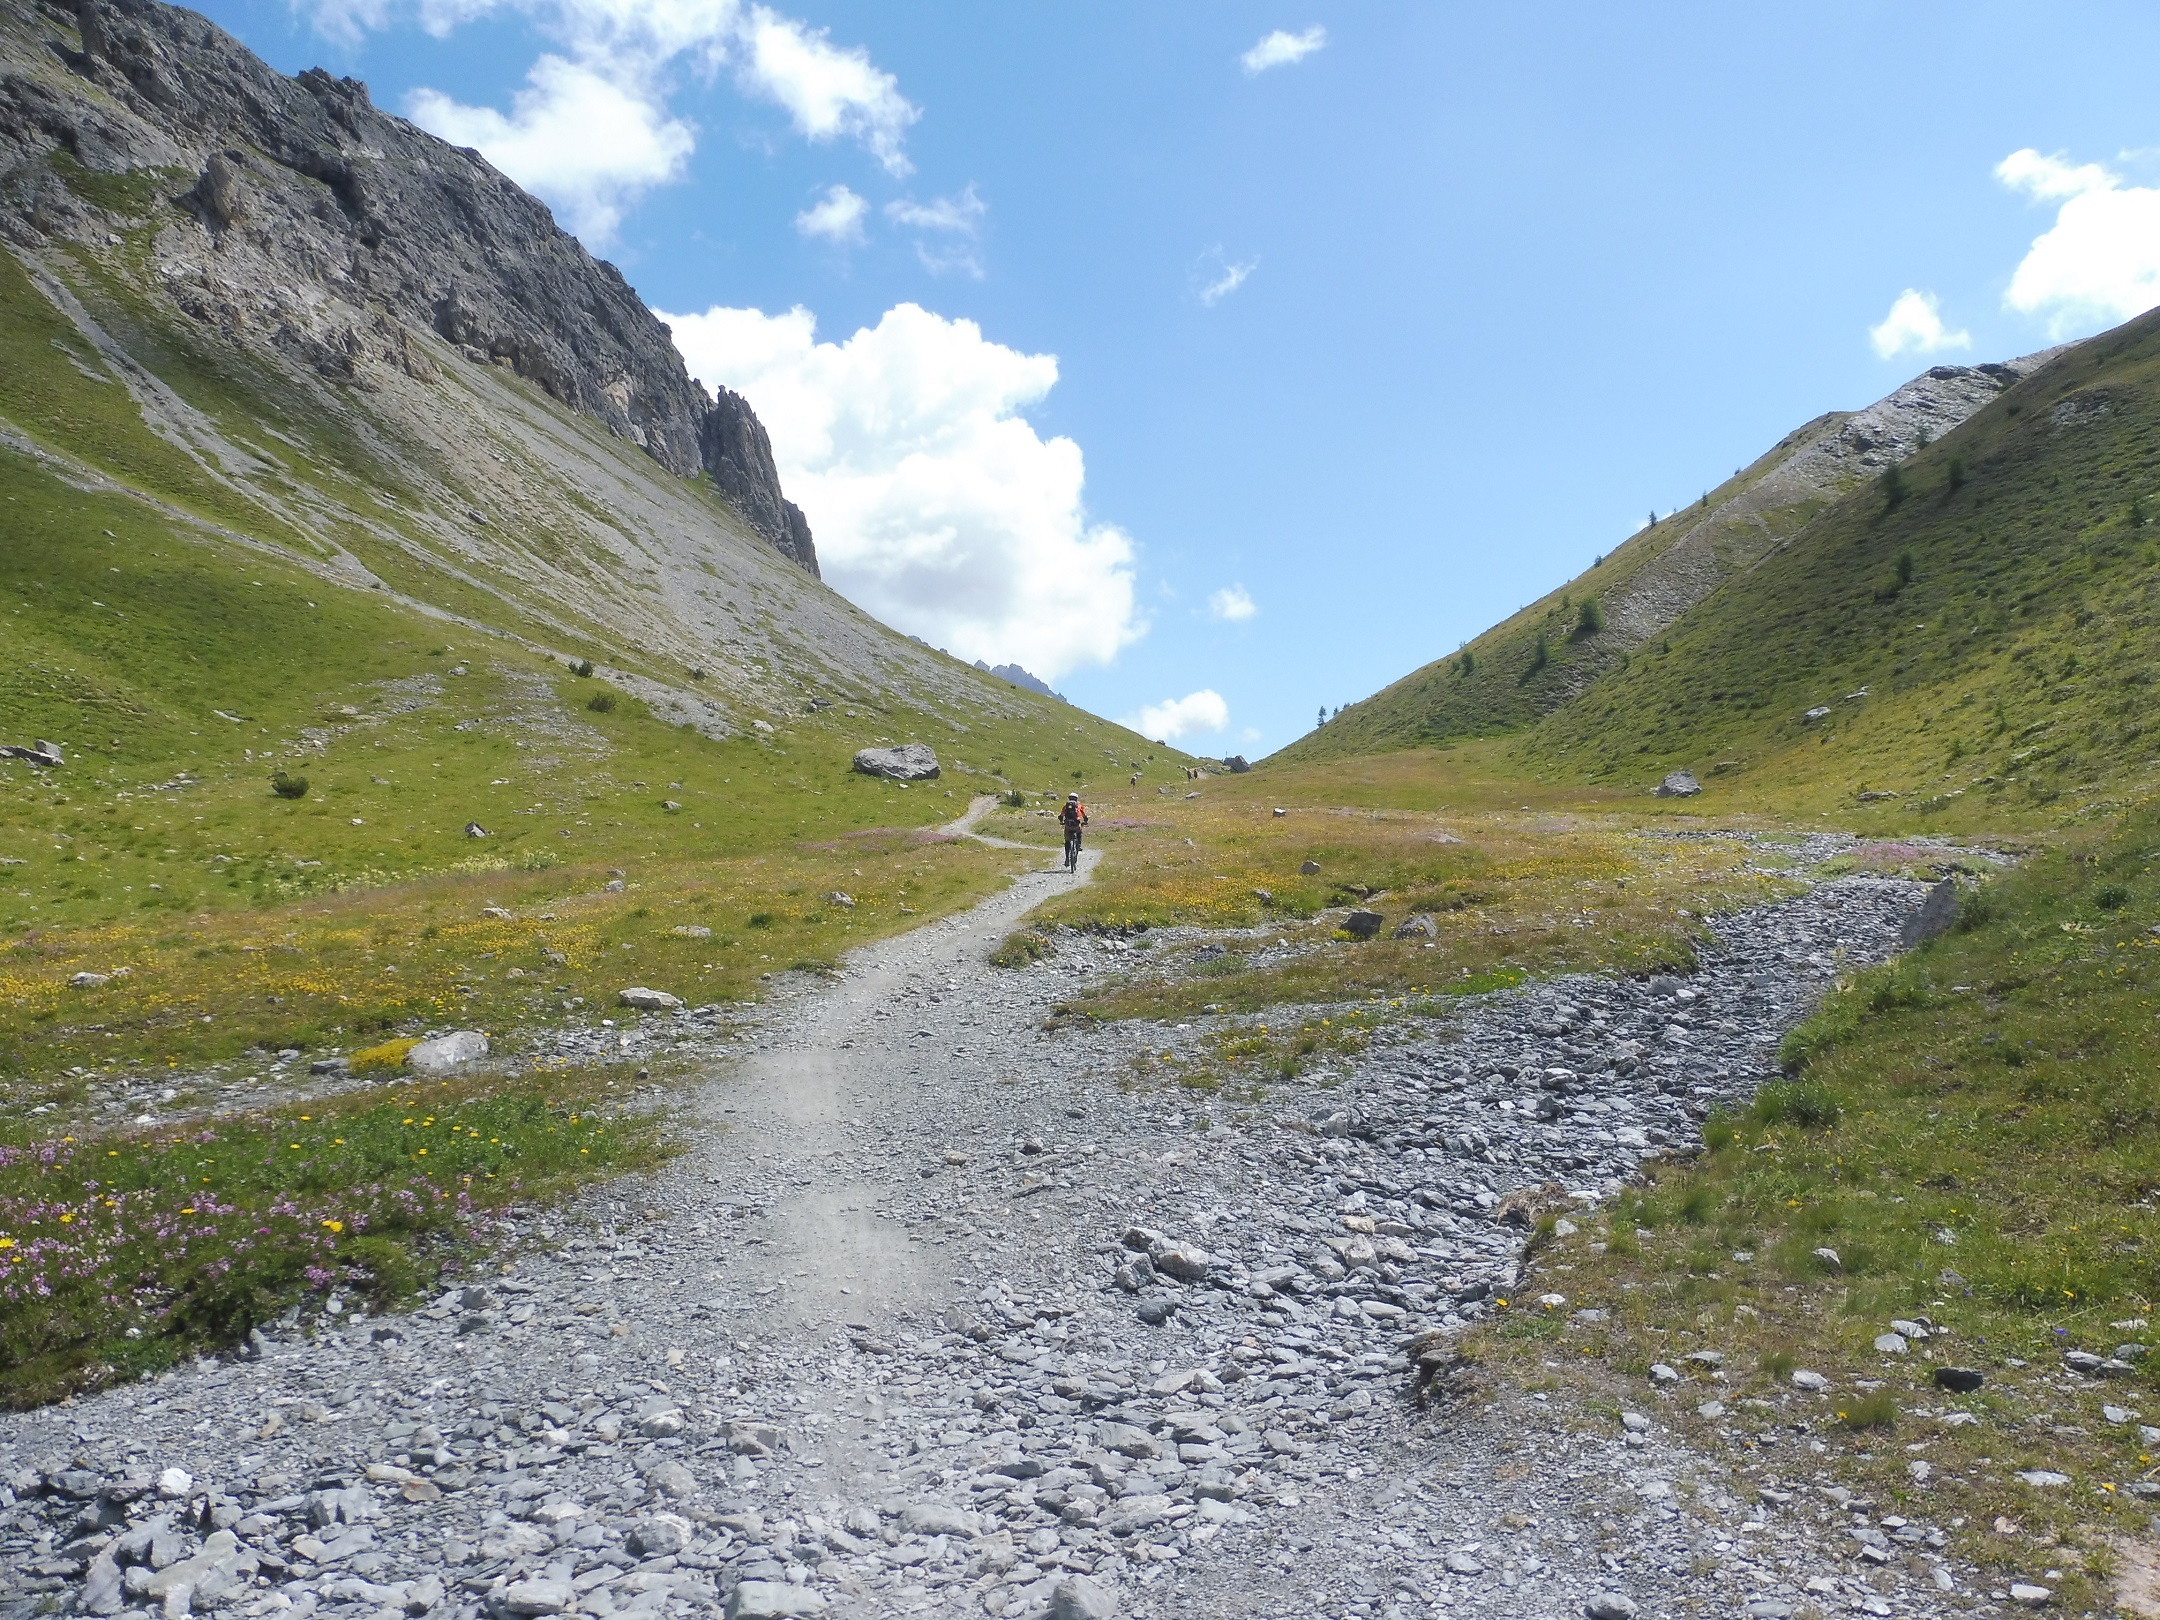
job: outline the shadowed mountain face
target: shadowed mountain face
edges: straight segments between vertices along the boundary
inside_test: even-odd
[[[678,477],[709,476],[758,537],[814,574],[817,564],[806,521],[781,492],[763,429],[745,401],[724,391],[715,404],[690,377],[666,330],[612,265],[596,260],[534,200],[469,150],[455,148],[372,106],[364,84],[312,69],[293,79],[279,75],[199,15],[151,0],[82,0],[81,6],[11,5],[0,22],[0,231],[32,252],[70,241],[101,242],[110,227],[100,206],[131,185],[179,203],[193,229],[171,220],[143,268],[156,291],[194,321],[238,344],[268,346],[336,384],[366,388],[390,370],[430,382],[437,369],[423,333],[475,363],[502,367],[645,451]]]

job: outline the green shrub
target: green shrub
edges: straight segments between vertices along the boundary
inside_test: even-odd
[[[612,692],[596,692],[588,701],[585,707],[592,712],[604,714],[613,712],[616,706],[616,697]]]
[[[590,677],[593,673],[594,667],[590,659],[579,659],[570,665],[573,675],[579,677]]]
[[[1008,808],[1024,808],[1027,801],[1024,793],[1016,787],[1009,790],[1001,796],[1001,803]]]
[[[748,926],[753,928],[768,929],[775,925],[774,913],[763,911],[750,914],[747,919]]]
[[[2125,885],[2118,883],[2110,883],[2100,888],[2094,895],[2094,902],[2100,909],[2108,911],[2118,910],[2129,902],[2132,897],[2131,892]]]
[[[1899,1414],[1895,1398],[1888,1389],[1879,1389],[1862,1394],[1851,1402],[1839,1414],[1840,1421],[1850,1430],[1889,1429],[1895,1427]]]
[[[1550,663],[1550,649],[1548,636],[1541,630],[1536,637],[1531,658],[1522,678],[1526,681],[1544,669]]]
[[[278,797],[289,800],[297,800],[306,797],[310,786],[308,779],[304,776],[290,774],[280,768],[270,779],[271,790]]]
[[[1584,598],[1579,609],[1574,633],[1577,638],[1583,638],[1599,634],[1604,628],[1602,610],[1597,597],[1592,595]]]

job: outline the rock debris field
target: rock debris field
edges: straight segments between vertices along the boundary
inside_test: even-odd
[[[1270,1088],[1264,1109],[1131,1080],[1134,1054],[1192,1048],[1206,1024],[1044,1026],[1054,1006],[1138,956],[1125,940],[1062,933],[1054,956],[1021,972],[989,968],[986,956],[1031,906],[1073,880],[1039,871],[969,912],[860,952],[837,983],[792,990],[711,1069],[689,1100],[689,1151],[662,1170],[528,1220],[499,1268],[410,1315],[363,1319],[350,1307],[255,1337],[246,1353],[0,1422],[0,1612],[235,1616],[854,1615],[1408,1617],[1960,1613],[1986,1600],[1939,1556],[1940,1531],[1868,1518],[1819,1490],[1749,1481],[1670,1434],[1648,1385],[1638,1414],[1601,1426],[1542,1393],[1425,1409],[1413,1401],[1413,1342],[1479,1320],[1516,1284],[1528,1190],[1555,1183],[1581,1207],[1614,1193],[1648,1156],[1689,1145],[1710,1106],[1744,1098],[1837,970],[1890,954],[1923,886],[1860,876],[1816,884],[1798,899],[1722,919],[1702,970],[1679,980],[1564,979],[1464,1000],[1448,1019],[1387,1022],[1364,1051]]]

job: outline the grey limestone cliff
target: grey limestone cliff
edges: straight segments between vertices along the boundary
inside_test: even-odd
[[[364,386],[373,366],[421,374],[432,367],[415,328],[451,343],[468,358],[503,367],[648,453],[677,476],[707,475],[761,538],[814,574],[818,570],[807,522],[781,492],[765,433],[746,401],[726,392],[714,403],[689,375],[666,330],[619,273],[558,227],[547,209],[470,150],[454,147],[373,106],[364,84],[314,68],[288,79],[197,14],[153,0],[81,0],[80,6],[8,0],[0,14],[0,232],[27,248],[101,229],[65,169],[163,187],[200,222],[200,242],[162,246],[155,268],[167,297],[199,323],[269,342],[331,380]]]

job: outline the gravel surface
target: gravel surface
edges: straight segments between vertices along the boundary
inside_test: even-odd
[[[1748,1460],[1690,1453],[1659,1419],[1656,1389],[1620,1424],[1556,1393],[1417,1403],[1418,1361],[1445,1369],[1447,1337],[1508,1299],[1534,1216],[1607,1198],[1651,1155],[1691,1148],[1701,1115],[1763,1079],[1776,1041],[1840,970],[1888,955],[1924,886],[1867,877],[1820,883],[1796,900],[1723,919],[1702,971],[1678,980],[1565,979],[1465,1000],[1446,1021],[1405,1016],[1254,1106],[1135,1079],[1135,1055],[1196,1048],[1209,1026],[1069,1025],[1053,1008],[1137,954],[1127,941],[1061,932],[1053,957],[1021,972],[988,968],[986,955],[1029,908],[1073,880],[1039,871],[971,911],[860,952],[837,983],[791,989],[692,1094],[686,1155],[528,1223],[499,1272],[407,1316],[362,1320],[349,1308],[258,1336],[245,1355],[0,1422],[0,1612],[499,1616],[608,1613],[1328,1616],[1939,1613],[1986,1601],[1939,1555],[1940,1533],[1780,1479],[1778,1446]],[[1803,1474],[1811,1444],[1797,1421],[1784,1448]]]

